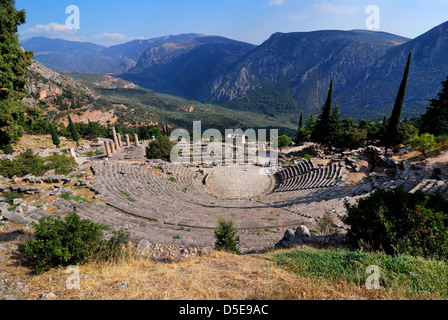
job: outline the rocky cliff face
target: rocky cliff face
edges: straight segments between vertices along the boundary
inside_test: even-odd
[[[292,94],[298,105],[310,111],[321,106],[325,98],[330,81],[333,80],[336,88],[340,89],[355,80],[357,76],[381,57],[391,48],[406,41],[407,39],[384,33],[377,33],[365,31],[318,31],[318,32],[275,34],[234,66],[231,71],[218,77],[211,83],[209,94],[206,98],[216,102],[223,102],[243,98],[255,90],[261,90],[268,85],[275,87],[286,94]]]
[[[143,53],[135,67],[130,69],[129,72],[121,77],[136,83],[142,86],[159,92],[172,93],[192,97],[199,97],[203,91],[207,91],[207,87],[203,87],[217,76],[227,71],[229,67],[256,46],[245,43],[221,37],[206,35],[179,41],[170,41],[150,48]]]
[[[338,104],[343,115],[358,118],[382,119],[391,112],[409,52],[413,51],[413,57],[403,112],[403,116],[413,117],[423,114],[430,98],[434,98],[441,87],[439,83],[446,78],[448,70],[448,21],[413,40],[382,32],[373,32],[364,30],[342,31],[323,31],[292,33],[276,33],[260,46],[256,46],[220,37],[195,34],[170,36],[147,40],[137,40],[118,46],[102,48],[95,45],[43,39],[26,42],[26,49],[40,48],[36,57],[48,65],[59,65],[71,70],[90,72],[101,69],[105,72],[127,72],[118,76],[151,90],[197,99],[206,102],[221,103],[231,108],[248,110],[273,115],[282,112],[297,114],[304,110],[306,116],[311,113],[319,114],[326,97],[330,81],[335,84],[334,103]],[[54,95],[55,91],[41,90],[43,95]]]
[[[272,104],[279,113],[286,107],[274,105],[279,102],[275,95],[291,96],[292,104],[285,109],[297,109],[310,113],[318,114],[326,98],[330,80],[335,83],[334,102],[338,105],[344,115],[359,118],[367,117],[380,119],[391,112],[402,77],[408,55],[412,50],[413,56],[403,116],[419,116],[424,112],[429,100],[435,97],[440,88],[440,83],[446,78],[448,67],[448,22],[436,27],[419,37],[412,40],[381,32],[357,31],[323,31],[304,33],[274,34],[271,38],[244,57],[228,72],[219,76],[210,83],[207,92],[203,92],[202,98],[216,102],[225,102],[229,105],[238,108],[260,104],[260,97],[264,97],[263,104]]]
[[[44,66],[36,60],[28,69],[26,76],[28,80],[26,87],[30,94],[31,95],[23,100],[26,105],[39,106],[45,110],[46,108],[55,107],[60,110],[71,107],[83,107],[91,105],[94,100],[94,93],[87,87],[74,80],[74,79],[68,76],[62,75]]]
[[[441,83],[448,74],[448,22],[436,27],[424,34],[399,46],[394,47],[359,75],[357,81],[351,82],[338,97],[340,101],[347,105],[357,106],[359,113],[375,113],[380,114],[389,112],[395,100],[409,53],[412,52],[412,58],[403,112],[409,116],[418,116],[422,114],[429,103],[429,99],[436,97],[441,88]]]

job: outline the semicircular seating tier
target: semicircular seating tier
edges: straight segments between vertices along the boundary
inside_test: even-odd
[[[95,198],[99,200],[93,204],[83,203],[78,206],[78,213],[84,218],[88,218],[99,223],[129,230],[133,239],[146,239],[155,243],[171,243],[207,247],[214,247],[214,232],[220,219],[233,221],[238,233],[239,244],[242,251],[269,249],[283,237],[284,230],[304,224],[313,227],[320,216],[327,211],[334,213],[335,217],[343,211],[344,201],[340,186],[333,183],[340,173],[337,167],[312,167],[312,170],[301,171],[293,177],[310,176],[315,183],[305,184],[317,189],[286,187],[292,177],[287,179],[287,174],[284,169],[278,174],[286,177],[281,181],[278,189],[295,190],[287,193],[272,192],[250,199],[225,199],[209,193],[203,183],[204,176],[201,172],[182,166],[161,161],[157,162],[134,163],[114,161],[92,162],[91,168],[96,180],[90,184],[90,189],[96,193]],[[298,170],[299,166],[311,166],[310,161],[286,170]]]
[[[277,173],[280,183],[276,191],[277,192],[293,191],[302,190],[333,187],[341,181],[344,173],[344,167],[338,164],[330,164],[326,166],[321,166],[317,165],[311,160],[305,160],[299,162],[295,165],[285,167]]]

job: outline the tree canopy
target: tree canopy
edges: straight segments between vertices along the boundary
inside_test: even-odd
[[[412,51],[408,57],[407,63],[399,90],[396,99],[393,110],[386,129],[386,133],[383,138],[384,138],[383,142],[386,148],[395,146],[399,144],[398,137],[398,130],[400,122],[406,90],[411,61],[412,55]]]
[[[438,99],[430,99],[430,104],[427,108],[426,114],[422,115],[421,121],[421,125],[420,129],[421,133],[428,133],[433,134],[437,136],[441,135],[448,134],[448,75],[446,80],[442,82],[442,91],[438,95]]]
[[[25,88],[26,80],[25,75],[28,66],[32,63],[33,51],[23,51],[19,42],[17,31],[19,26],[25,23],[25,11],[15,9],[15,0],[2,0],[0,3],[0,71],[0,146],[2,147],[18,140],[22,133],[22,128],[20,122],[23,117],[25,109],[22,100],[28,93]]]

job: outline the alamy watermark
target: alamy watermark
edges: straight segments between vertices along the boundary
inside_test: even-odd
[[[380,10],[378,6],[374,5],[369,5],[366,9],[366,14],[370,14],[366,20],[366,28],[369,30],[380,30]]]
[[[66,28],[70,30],[74,29],[79,30],[80,28],[80,10],[78,6],[74,5],[67,6],[66,13],[71,15],[66,19]]]
[[[66,273],[71,273],[71,275],[66,279],[65,283],[68,290],[80,290],[80,272],[78,267],[74,265],[70,265],[72,266],[68,266],[66,270]]]
[[[366,279],[365,285],[368,290],[374,290],[372,289],[378,290],[381,288],[380,281],[380,271],[378,266],[374,265],[371,265],[366,268],[366,274],[370,275]]]
[[[193,130],[192,135],[185,129],[175,129],[170,136],[171,140],[178,143],[173,147],[170,154],[170,159],[172,163],[193,164],[212,164],[219,165],[224,163],[241,164],[259,163],[262,162],[272,168],[277,168],[278,164],[278,129],[271,129],[269,132],[269,142],[266,129],[248,129],[244,131],[241,129],[225,129],[224,138],[220,130],[214,129],[207,129],[202,134],[201,121],[195,121],[193,124]]]

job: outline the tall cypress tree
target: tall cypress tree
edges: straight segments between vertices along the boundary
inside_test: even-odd
[[[69,122],[69,130],[71,134],[72,140],[76,142],[76,146],[79,146],[79,141],[80,137],[77,131],[75,126],[74,125],[70,116],[69,114],[68,118]]]
[[[330,130],[332,109],[333,84],[333,81],[331,81],[329,90],[325,104],[323,107],[321,114],[318,119],[315,127],[313,132],[311,136],[312,141],[320,143],[326,147],[331,147],[331,134]]]
[[[329,128],[328,132],[330,145],[329,144],[330,150],[332,146],[339,146],[343,145],[342,137],[343,133],[342,123],[342,119],[338,105],[334,105],[336,106],[332,109],[332,111],[329,124]]]
[[[301,112],[299,120],[299,129],[303,128],[303,112]]]
[[[27,96],[28,92],[25,88],[26,80],[24,76],[28,66],[32,63],[33,51],[23,51],[19,42],[17,31],[19,25],[24,24],[26,15],[24,10],[18,11],[15,7],[15,0],[1,0],[0,3],[0,100],[0,147],[8,145],[12,142],[17,141],[22,131],[19,121],[23,116],[24,112],[24,107],[22,103],[22,99]]]
[[[384,143],[386,150],[390,147],[394,147],[399,143],[398,138],[398,127],[400,123],[401,116],[407,84],[410,67],[411,60],[412,56],[412,51],[409,55],[403,77],[397,96],[392,113],[387,126],[386,133],[384,137]]]
[[[53,125],[50,122],[50,128],[49,126],[51,137],[52,137],[52,141],[56,148],[59,148],[60,142],[60,140]]]

